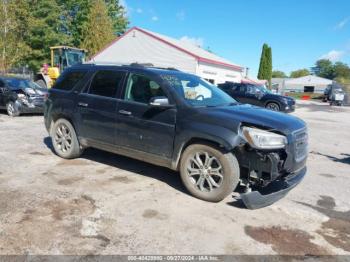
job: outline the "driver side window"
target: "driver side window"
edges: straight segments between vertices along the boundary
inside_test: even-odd
[[[166,97],[165,93],[163,91],[158,83],[152,80],[149,77],[142,75],[135,74],[131,73],[128,79],[124,97],[124,100],[129,101],[133,101],[141,103],[148,104],[153,97]]]

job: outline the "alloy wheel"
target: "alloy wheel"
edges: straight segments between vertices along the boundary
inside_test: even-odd
[[[267,105],[267,108],[274,111],[279,111],[280,110],[278,104],[274,103],[271,103]]]
[[[9,115],[9,116],[13,116],[15,111],[15,109],[13,103],[9,103],[7,106],[7,111]]]
[[[59,124],[61,125],[57,126],[54,138],[54,142],[55,142],[57,147],[61,152],[65,153],[71,149],[72,145],[72,134],[69,128],[64,124]]]
[[[199,190],[203,192],[210,192],[221,186],[223,182],[223,169],[221,164],[219,160],[214,156],[207,152],[196,152],[189,160],[187,167],[187,174],[190,178],[190,180],[195,187]]]

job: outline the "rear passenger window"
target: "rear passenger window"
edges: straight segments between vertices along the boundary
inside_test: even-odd
[[[114,71],[110,70],[104,70],[102,71],[98,71],[95,75],[93,79],[90,87],[89,92],[91,94],[108,97],[116,97],[116,94],[117,90],[120,85],[122,80],[125,73],[123,72]]]
[[[83,79],[87,72],[86,70],[77,71],[70,71],[65,73],[60,77],[58,79],[53,87],[53,88],[63,90],[72,90],[77,83],[82,79]]]

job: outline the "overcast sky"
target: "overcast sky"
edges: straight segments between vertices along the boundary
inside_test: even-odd
[[[262,45],[264,41],[272,47],[274,69],[288,72],[302,68],[310,68],[318,58],[323,58],[350,63],[350,0],[243,0],[175,0],[123,0],[131,22],[130,26],[137,26],[186,41],[190,41],[205,48],[209,47],[213,52],[233,62],[250,68],[252,76],[256,77]]]

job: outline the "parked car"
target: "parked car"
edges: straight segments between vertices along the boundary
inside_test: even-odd
[[[42,88],[33,82],[29,80],[20,78],[12,77],[4,77],[0,76],[0,109],[6,109],[8,115],[13,117],[18,116],[21,114],[30,113],[43,113],[44,100],[48,93],[47,90]]]
[[[281,113],[247,105],[240,104],[220,89],[196,76],[179,71],[139,66],[120,66],[88,64],[71,67],[65,71],[50,90],[45,105],[44,115],[46,128],[50,134],[54,150],[60,157],[70,159],[79,157],[87,147],[91,147],[108,151],[179,171],[184,185],[193,196],[208,201],[216,202],[225,198],[239,186],[243,186],[245,190],[241,197],[247,208],[259,208],[270,204],[281,198],[301,181],[306,173],[306,166],[308,138],[306,125],[301,119]]]
[[[246,83],[240,83],[226,82],[217,86],[220,88],[232,97],[239,102],[267,108],[274,111],[291,112],[295,111],[295,101],[293,98],[276,94],[272,92],[263,86]]]
[[[326,102],[330,101],[330,105],[339,105],[341,106],[343,104],[345,96],[345,93],[341,85],[334,83],[333,85],[329,86],[324,90],[323,101]]]

